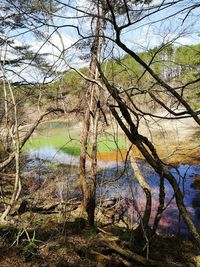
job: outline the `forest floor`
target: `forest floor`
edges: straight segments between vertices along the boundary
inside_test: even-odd
[[[148,253],[149,260],[146,259],[147,253],[146,249],[143,250],[145,243],[144,239],[136,239],[133,232],[124,228],[115,226],[100,228],[96,227],[92,229],[86,228],[84,219],[76,219],[74,222],[68,221],[59,222],[57,216],[47,215],[38,216],[34,214],[34,221],[32,213],[32,226],[30,225],[25,228],[21,228],[20,225],[16,226],[0,226],[0,267],[18,266],[22,267],[29,266],[58,267],[67,266],[76,267],[80,266],[84,267],[103,266],[117,267],[129,266],[138,267],[147,266],[174,267],[172,266],[186,267],[199,266],[200,262],[200,252],[192,241],[170,236],[156,235],[150,240]],[[30,213],[23,216],[30,217]]]
[[[136,231],[134,226],[127,228],[127,224],[116,215],[115,209],[104,209],[100,211],[101,222],[97,216],[96,226],[90,229],[86,222],[85,215],[82,211],[80,203],[80,189],[79,181],[73,177],[66,182],[63,189],[63,178],[68,171],[69,166],[55,164],[49,163],[49,168],[39,167],[37,174],[40,175],[40,179],[34,176],[35,172],[24,172],[22,184],[23,184],[21,199],[14,207],[9,218],[9,222],[0,225],[0,267],[7,267],[14,266],[27,267],[33,266],[38,267],[60,267],[64,266],[79,267],[108,266],[112,267],[116,266],[120,267],[127,266],[137,267],[148,266],[172,267],[174,266],[185,267],[200,266],[200,251],[192,239],[158,233],[153,235],[150,229],[146,231],[146,236]],[[60,193],[65,190],[67,200],[62,201]],[[48,179],[41,179],[44,172],[48,173]],[[74,167],[73,173],[78,173],[78,168]],[[11,186],[7,186],[7,192],[8,194]],[[2,179],[9,179],[6,175]],[[8,184],[11,183],[11,176]]]

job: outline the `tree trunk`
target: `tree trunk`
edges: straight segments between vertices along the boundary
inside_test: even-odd
[[[159,223],[161,219],[163,211],[164,211],[165,197],[165,192],[164,177],[162,176],[160,177],[160,181],[159,198],[159,205],[157,210],[157,214],[156,214],[153,227],[153,231],[152,235],[154,235],[155,234],[157,229],[158,229]]]
[[[151,210],[152,200],[151,193],[151,189],[147,182],[145,180],[141,172],[133,155],[132,156],[132,151],[130,152],[131,160],[130,158],[131,165],[133,169],[135,176],[135,177],[139,183],[144,192],[146,196],[146,202],[145,211],[139,226],[139,229],[140,227],[142,231],[145,231],[148,226],[149,220],[150,220]]]
[[[98,127],[99,111],[100,107],[99,96],[97,95],[98,87],[89,81],[89,85],[86,98],[87,103],[87,107],[85,113],[85,117],[83,123],[83,132],[81,145],[80,164],[80,175],[81,185],[83,197],[83,209],[87,212],[88,216],[88,220],[89,226],[94,227],[95,200],[96,202],[96,183],[97,161],[97,145]],[[92,45],[91,52],[92,56],[91,57],[90,67],[89,69],[90,73],[89,77],[92,79],[98,79],[97,59],[100,55],[101,48],[100,37],[99,38],[102,27],[102,24],[99,18],[97,17],[95,38]],[[92,131],[92,151],[91,158],[92,162],[91,167],[91,174],[87,182],[86,167],[86,159],[88,152],[88,147],[87,147],[89,139],[89,134],[90,128]],[[91,127],[91,121],[92,123],[92,130]]]
[[[88,107],[87,106],[84,116],[83,127],[83,131],[81,144],[80,163],[80,178],[82,194],[82,205],[84,210],[86,210],[88,199],[88,191],[86,173],[86,166],[87,150],[88,138],[89,134],[90,122],[90,111]]]
[[[89,196],[87,208],[88,218],[89,224],[90,226],[94,226],[94,218],[96,202],[96,184],[97,164],[97,144],[98,130],[99,112],[100,106],[100,102],[98,102],[97,105],[96,110],[94,114],[93,120],[92,141],[92,149],[91,162],[92,160],[91,167],[91,175],[89,185],[90,186],[89,191]]]
[[[1,216],[0,219],[1,222],[5,221],[7,216],[8,216],[13,206],[18,199],[21,191],[21,187],[20,172],[19,157],[19,153],[20,152],[16,151],[15,160],[16,167],[15,182],[11,199],[10,198],[10,202]]]
[[[14,116],[13,114],[14,120],[14,127],[13,132],[10,128],[10,135],[13,142],[14,147],[15,151],[15,182],[11,199],[9,204],[1,216],[0,221],[4,221],[8,215],[10,213],[11,209],[19,197],[19,196],[21,192],[21,188],[20,171],[20,144],[19,129],[18,116],[17,111],[17,107],[14,94],[10,84],[8,81],[8,85],[11,99],[13,106]]]

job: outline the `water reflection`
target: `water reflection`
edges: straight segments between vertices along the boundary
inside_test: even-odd
[[[144,193],[135,179],[133,179],[134,175],[131,164],[127,164],[125,173],[123,168],[117,169],[115,168],[102,170],[99,176],[99,187],[103,184],[103,190],[101,190],[101,197],[116,197],[120,199],[132,199],[133,205],[138,207],[140,213],[143,214],[145,207],[146,201]],[[177,169],[172,168],[171,171],[176,178],[184,195],[184,202],[192,218],[198,229],[200,229],[199,217],[200,213],[200,188],[191,186],[195,183],[196,184],[195,176],[200,173],[200,166],[179,165]],[[188,235],[187,227],[180,216],[177,208],[175,199],[171,197],[174,195],[173,189],[166,179],[165,182],[165,204],[167,207],[163,213],[160,223],[160,230],[176,234],[181,234]],[[140,161],[138,164],[149,185],[151,186],[152,194],[152,213],[150,223],[153,224],[159,203],[159,176],[154,172],[152,168],[145,163]],[[135,211],[134,221],[138,221],[138,215]],[[122,176],[119,180],[116,178]],[[101,181],[104,180],[104,183]]]
[[[28,155],[29,158],[32,159],[38,159],[45,160],[57,163],[61,163],[69,165],[78,165],[79,161],[78,157],[65,153],[52,147],[41,147],[43,148],[34,149],[30,149]]]
[[[50,146],[46,147],[44,147],[36,149],[30,149],[28,154],[28,158],[31,159],[38,159],[50,161],[52,162],[65,164],[70,165],[76,165],[76,167],[79,163],[79,157],[71,155],[72,154],[65,153],[60,150]],[[122,161],[116,162],[116,160],[112,160],[108,161],[98,160],[98,167],[103,168],[111,168],[117,166],[115,165],[121,166],[125,164]],[[90,160],[87,160],[86,165],[90,165]]]
[[[99,199],[106,198],[116,198],[122,201],[125,201],[127,206],[127,216],[130,216],[132,220],[137,221],[138,219],[138,210],[141,214],[144,212],[146,201],[144,193],[137,182],[134,178],[134,172],[130,163],[123,164],[125,162],[107,161],[107,162],[99,160],[97,165],[102,169],[98,172],[97,183],[97,196]],[[200,216],[200,180],[199,176],[200,172],[200,166],[181,165],[176,168],[178,169],[172,168],[170,170],[176,178],[184,195],[184,201],[188,211],[198,229],[200,229],[200,224],[199,220]],[[172,199],[174,192],[167,180],[165,180],[165,204],[167,207],[163,213],[160,223],[160,228],[163,231],[178,234],[182,234],[187,235],[187,228],[180,215],[177,208],[176,203],[174,198]],[[29,151],[29,159],[38,159],[61,163],[69,165],[79,165],[79,158],[57,150],[51,147],[48,147]],[[159,203],[159,177],[148,164],[141,160],[137,162],[142,173],[151,187],[152,193],[152,213],[150,223],[153,224]],[[91,164],[88,160],[86,164]]]

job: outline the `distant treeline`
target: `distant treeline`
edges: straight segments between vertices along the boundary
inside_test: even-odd
[[[196,45],[191,45],[175,46],[171,44],[163,44],[162,46],[153,48],[146,51],[137,53],[140,58],[153,69],[156,74],[166,82],[173,82],[178,85],[187,84],[200,78],[200,44]],[[40,85],[39,87],[29,88],[28,94],[31,96],[30,100],[35,102],[35,98],[40,98],[41,104],[57,102],[64,101],[70,106],[84,97],[88,84],[79,74],[74,71],[69,71],[63,75],[62,78],[53,83],[46,85]],[[103,69],[108,79],[114,82],[119,87],[125,88],[134,87],[140,90],[146,90],[152,86],[155,82],[155,81],[143,67],[127,54],[121,58],[113,58],[108,60],[103,63]],[[200,108],[200,93],[196,90],[191,90],[200,86],[200,82],[190,84],[184,93],[186,97],[192,101],[193,108]],[[88,68],[84,67],[79,70],[86,75],[88,74]]]
[[[186,83],[198,78],[200,70],[200,44],[196,45],[186,45],[177,47],[172,45],[164,45],[147,50],[149,51],[141,52],[137,53],[145,63],[149,64],[154,71],[166,82],[170,82],[172,80],[176,80],[179,82]],[[103,65],[104,70],[110,80],[112,80],[117,83],[121,86],[127,87],[132,86],[139,81],[141,86],[143,86],[142,81],[146,83],[153,81],[149,74],[144,71],[143,67],[128,55],[123,56],[125,57],[111,59],[105,62]],[[81,77],[73,71],[69,71],[71,72],[66,73],[62,81],[67,86],[69,91],[73,94],[82,87],[85,83]],[[86,75],[88,71],[87,68],[82,68],[81,71]]]

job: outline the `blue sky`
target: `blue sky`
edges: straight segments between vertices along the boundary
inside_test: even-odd
[[[187,45],[200,43],[200,23],[199,16],[200,7],[195,9],[189,14],[187,9],[184,11],[185,7],[189,4],[199,3],[197,2],[199,1],[183,0],[169,8],[152,15],[133,25],[123,30],[122,35],[122,39],[127,46],[135,51],[142,51],[159,45],[162,43],[173,41],[175,45],[181,45],[185,44]],[[62,27],[57,31],[60,33],[54,32],[48,42],[44,42],[44,40],[37,40],[31,32],[15,37],[15,44],[18,45],[26,43],[32,46],[33,51],[38,51],[41,53],[48,53],[52,55],[47,58],[52,62],[56,62],[59,66],[58,70],[64,70],[67,66],[66,61],[74,66],[79,67],[87,64],[87,62],[81,61],[79,57],[83,52],[73,47],[65,53],[65,61],[61,60],[57,61],[62,54],[63,49],[67,49],[79,39],[76,29],[67,26],[63,27],[64,24],[68,25],[71,24],[78,26],[83,34],[86,35],[90,32],[90,27],[91,19],[83,19],[79,20],[69,18],[78,14],[73,10],[68,8],[60,11],[60,15],[67,18],[58,18],[54,19],[54,24]],[[37,70],[24,67],[24,74],[27,78],[37,81],[41,81],[41,77]],[[52,33],[52,27],[42,27],[40,30],[47,35]],[[81,9],[83,4],[84,8],[86,8],[86,1],[80,0],[73,2],[78,4]],[[123,52],[115,46],[115,51],[116,55],[123,55]],[[12,51],[7,51],[7,57],[15,57]],[[9,32],[8,35],[12,36],[24,30],[21,30],[17,32]],[[112,35],[112,31],[108,29],[107,33],[110,38]],[[107,48],[107,55],[112,47],[112,43]],[[157,4],[163,1],[157,0],[152,3]],[[3,51],[1,51],[1,56],[2,58]],[[161,20],[166,17],[168,19]],[[166,3],[170,1],[164,1]],[[183,12],[179,12],[181,9]],[[80,12],[79,15],[83,15]],[[178,14],[174,16],[177,12]]]

